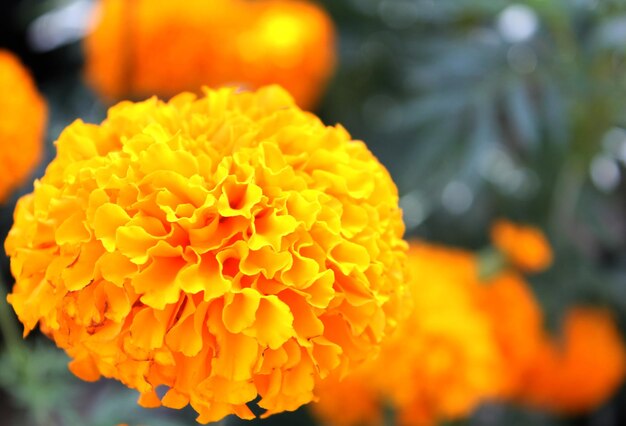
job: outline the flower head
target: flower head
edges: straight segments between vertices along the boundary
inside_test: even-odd
[[[537,353],[534,362],[534,371],[522,396],[522,400],[534,406],[561,414],[576,414],[595,409],[609,398],[623,382],[626,375],[626,349],[620,334],[610,313],[604,310],[588,308],[576,308],[567,313],[564,324],[562,340],[557,342],[547,339]]]
[[[482,307],[491,319],[493,331],[503,361],[501,374],[502,386],[498,396],[503,399],[523,403],[559,414],[581,413],[596,408],[615,392],[626,376],[626,349],[610,314],[602,310],[587,308],[574,308],[566,315],[562,339],[553,338],[545,329],[542,312],[527,283],[515,273],[505,272],[486,283],[481,292]]]
[[[513,265],[527,272],[538,272],[547,268],[552,262],[552,251],[550,245],[541,231],[537,228],[529,226],[518,225],[506,220],[499,220],[492,225],[491,234],[491,238],[495,247],[503,253]]]
[[[23,183],[32,172],[43,154],[43,137],[45,129],[47,110],[44,100],[38,92],[32,79],[27,71],[13,54],[4,50],[0,50],[0,93],[4,94],[0,98],[0,163],[2,170],[0,177],[0,203],[6,199],[10,192]]]
[[[86,39],[87,76],[96,89],[108,99],[141,98],[155,94],[168,97],[185,90],[197,92],[204,85],[214,86],[235,85],[254,88],[269,84],[279,84],[286,88],[303,108],[313,108],[334,68],[335,58],[333,25],[327,14],[320,7],[302,0],[265,0],[252,2],[244,0],[187,0],[183,3],[173,0],[160,1],[158,8],[149,0],[102,0],[94,32]]]
[[[466,252],[414,242],[409,252],[409,260],[413,274],[412,284],[414,309],[413,313],[384,344],[380,356],[343,381],[332,378],[330,382],[322,384],[319,403],[313,409],[332,424],[343,426],[365,424],[363,420],[368,417],[373,424],[378,424],[375,419],[380,419],[387,403],[396,413],[400,425],[431,425],[442,419],[452,419],[466,416],[485,398],[495,395],[500,387],[500,360],[498,348],[492,337],[489,319],[481,310],[476,294],[478,283],[475,257]],[[371,415],[373,401],[377,402],[378,415]],[[349,393],[359,395],[346,401],[342,396]],[[337,410],[337,400],[345,402],[343,410]],[[346,406],[353,398],[357,400],[355,404]]]
[[[56,155],[32,193],[22,198],[16,208],[14,225],[5,243],[16,283],[9,299],[28,333],[36,324],[73,358],[70,369],[82,379],[97,379],[100,375],[116,378],[141,393],[140,404],[180,408],[190,403],[200,413],[199,422],[215,421],[232,412],[244,418],[254,417],[246,404],[260,396],[259,406],[271,413],[294,409],[312,400],[315,380],[336,369],[346,371],[374,355],[383,336],[393,327],[405,288],[403,227],[396,188],[387,172],[360,141],[353,141],[343,127],[325,127],[318,118],[297,108],[287,93],[276,86],[239,94],[232,89],[208,90],[202,99],[186,92],[165,103],[155,98],[140,103],[122,102],[109,110],[108,118],[99,126],[76,121],[59,136]],[[169,389],[161,401],[154,390],[161,384]]]

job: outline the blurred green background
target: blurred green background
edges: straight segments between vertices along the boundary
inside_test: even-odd
[[[538,0],[514,2],[497,0],[322,0],[338,29],[339,67],[317,112],[327,124],[342,123],[356,138],[365,140],[371,149],[390,170],[400,190],[408,236],[477,250],[487,244],[489,224],[499,216],[537,225],[546,232],[555,249],[555,263],[549,271],[530,280],[552,326],[556,328],[563,309],[576,302],[608,306],[618,315],[622,326],[626,325],[626,20],[626,0]],[[16,350],[0,352],[0,425],[114,425],[121,422],[154,426],[194,424],[192,411],[143,410],[135,406],[136,394],[113,382],[82,383],[67,371],[65,356],[42,336],[33,336]],[[54,155],[52,143],[64,127],[79,117],[90,122],[101,122],[107,109],[83,82],[81,40],[87,30],[86,19],[95,2],[86,0],[1,0],[0,5],[0,46],[16,53],[32,71],[49,105],[47,159]],[[618,426],[626,424],[626,393],[623,389],[611,402],[586,416],[564,420],[509,406],[484,405],[467,423],[474,425],[567,425]],[[261,424],[313,424],[305,410],[254,422]],[[0,210],[0,239],[7,233],[16,196]],[[11,282],[6,258],[2,257],[2,271],[6,282]],[[223,424],[240,424],[239,420],[227,419]]]

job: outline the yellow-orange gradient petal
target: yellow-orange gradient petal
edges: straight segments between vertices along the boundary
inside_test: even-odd
[[[39,93],[29,73],[12,53],[0,49],[0,106],[0,203],[4,202],[11,192],[23,183],[31,174],[43,155],[44,148],[43,143],[47,113],[45,102]]]
[[[583,308],[574,308],[567,314],[564,322],[562,339],[553,342],[547,339],[535,359],[535,366],[532,377],[522,396],[522,400],[538,408],[561,414],[577,414],[593,410],[608,400],[623,382],[626,374],[626,349],[620,333],[610,313],[601,309]]]
[[[441,420],[461,418],[468,415],[482,400],[496,395],[500,388],[500,356],[496,342],[492,337],[489,317],[482,312],[477,293],[478,286],[476,261],[473,255],[464,251],[428,245],[416,242],[411,244],[409,260],[413,276],[411,287],[414,311],[398,328],[395,334],[385,342],[380,356],[343,380],[334,376],[321,384],[320,401],[313,405],[314,412],[330,424],[342,426],[380,424],[386,411],[394,412],[399,425],[432,425]]]
[[[123,102],[109,109],[108,118],[98,126],[75,121],[59,137],[56,156],[33,192],[18,200],[14,225],[5,243],[16,282],[9,300],[28,332],[37,325],[74,359],[70,367],[77,376],[93,381],[100,375],[117,379],[141,392],[141,405],[180,408],[190,403],[205,423],[232,413],[248,419],[253,416],[246,404],[258,398],[267,415],[296,408],[315,399],[314,382],[336,370],[346,372],[375,356],[380,344],[407,311],[406,248],[397,191],[388,173],[360,141],[353,141],[342,127],[326,127],[318,118],[299,109],[284,90],[273,85],[253,93],[230,89],[208,90],[201,99],[185,92],[166,103],[155,98],[139,103]],[[160,401],[155,389],[163,385],[169,389]]]
[[[301,107],[310,109],[317,103],[334,68],[335,60],[334,26],[327,14],[318,6],[303,0],[264,0],[251,2],[246,0],[162,0],[156,8],[150,0],[101,0],[94,22],[95,29],[85,42],[87,78],[103,96],[110,99],[141,98],[155,94],[168,97],[185,90],[197,92],[204,85],[214,86],[231,85],[247,88],[256,88],[269,84],[280,84],[289,91]]]
[[[512,264],[524,271],[531,272],[538,272],[547,268],[552,262],[552,251],[550,246],[543,233],[537,228],[530,226],[519,225],[506,220],[499,220],[494,223],[491,230],[491,236],[492,242],[496,248],[502,252]]]

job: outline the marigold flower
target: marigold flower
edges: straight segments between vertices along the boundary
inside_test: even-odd
[[[280,84],[290,92],[302,108],[313,108],[334,68],[335,57],[333,24],[327,14],[316,5],[300,0],[265,0],[252,2],[244,0],[188,0],[183,3],[173,0],[160,1],[157,8],[150,0],[102,0],[95,29],[85,42],[87,78],[102,95],[110,99],[141,98],[155,94],[168,97],[183,91],[197,91],[203,86],[241,85],[254,88],[269,84]]]
[[[322,383],[319,403],[314,405],[315,412],[332,424],[343,426],[366,424],[380,424],[384,404],[388,404],[396,413],[400,425],[431,425],[442,419],[452,419],[467,416],[483,399],[495,395],[500,388],[500,358],[498,348],[492,337],[489,319],[480,309],[476,294],[478,283],[475,257],[466,252],[418,243],[413,243],[409,252],[409,259],[414,276],[412,283],[414,311],[408,320],[400,324],[395,334],[386,341],[379,357],[342,382],[332,378],[330,383]],[[377,402],[378,415],[372,415],[372,405]],[[354,395],[346,400],[347,393]],[[340,400],[343,408],[337,407]]]
[[[562,341],[555,344],[546,338],[534,361],[534,370],[521,399],[534,406],[560,414],[576,414],[595,409],[609,398],[623,382],[626,374],[626,349],[620,334],[610,313],[601,309],[583,308],[575,308],[568,313],[565,319]]]
[[[492,320],[494,335],[501,352],[503,369],[501,373],[503,381],[499,397],[509,401],[522,402],[560,414],[580,413],[595,408],[607,399],[623,381],[626,371],[626,351],[619,333],[609,313],[599,310],[578,308],[569,312],[565,320],[563,341],[559,343],[545,331],[541,310],[525,281],[513,272],[505,272],[484,285],[482,293],[483,307]]]
[[[4,94],[0,98],[0,163],[2,170],[0,177],[0,203],[4,201],[14,189],[21,185],[31,173],[43,155],[43,138],[45,129],[47,110],[45,103],[28,72],[13,54],[5,50],[0,50],[0,93]]]
[[[405,290],[403,226],[397,191],[388,173],[360,141],[352,141],[342,126],[325,127],[316,116],[299,110],[285,91],[272,85],[255,93],[237,93],[232,89],[208,90],[202,99],[186,92],[165,103],[154,98],[139,103],[123,102],[113,107],[101,126],[76,121],[59,136],[56,155],[32,193],[18,201],[14,225],[5,243],[16,283],[9,299],[28,333],[37,325],[74,359],[69,368],[82,379],[95,380],[101,375],[118,379],[141,393],[141,405],[180,408],[190,403],[199,414],[198,422],[214,421],[232,413],[247,419],[254,416],[246,404],[260,396],[258,404],[270,414],[295,409],[313,399],[314,381],[334,370],[347,371],[375,355],[381,340],[394,326]],[[154,391],[161,384],[169,389],[161,400]]]
[[[371,380],[371,374],[379,363],[375,361],[353,371],[346,377],[341,378],[338,374],[333,373],[318,385],[318,391],[320,398],[317,402],[308,406],[316,417],[324,420],[323,424],[330,426],[378,426],[384,424],[384,411],[386,402],[385,398],[377,387]]]
[[[509,271],[504,272],[483,283],[479,291],[479,297],[481,301],[481,308],[490,319],[493,335],[501,357],[503,369],[500,373],[501,377],[501,387],[498,393],[498,398],[511,399],[517,396],[526,384],[526,380],[532,372],[536,354],[540,348],[544,337],[543,324],[543,315],[541,309],[528,285],[520,275]]]
[[[491,239],[496,248],[502,251],[503,253],[513,265],[527,272],[538,272],[547,268],[552,262],[552,251],[550,245],[541,231],[537,228],[529,226],[518,225],[506,220],[499,220],[494,223],[491,230]]]

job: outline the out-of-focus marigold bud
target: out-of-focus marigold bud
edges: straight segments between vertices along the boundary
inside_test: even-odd
[[[28,72],[13,54],[5,50],[0,50],[0,203],[4,202],[13,190],[22,184],[31,174],[43,155],[44,148],[43,143],[47,113],[46,105]]]
[[[499,220],[492,226],[491,233],[491,238],[495,247],[501,251],[513,265],[527,272],[539,272],[547,268],[552,262],[553,257],[551,248],[543,233],[537,228],[529,226],[518,225],[506,220]]]
[[[547,339],[534,360],[534,370],[522,395],[522,400],[538,408],[565,415],[578,414],[594,410],[609,399],[623,382],[626,374],[626,349],[620,333],[610,313],[601,309],[585,308],[574,308],[565,317],[562,340],[554,342]]]
[[[313,406],[314,411],[328,423],[339,426],[374,425],[380,424],[386,407],[394,411],[399,425],[433,425],[440,420],[462,418],[468,415],[483,400],[496,395],[501,386],[499,374],[501,369],[499,348],[492,337],[490,319],[482,311],[476,295],[480,285],[477,281],[476,259],[469,252],[417,243],[410,244],[409,259],[413,276],[411,287],[413,294],[414,311],[408,319],[399,326],[397,332],[386,341],[379,357],[342,381],[335,377],[321,384],[319,402]],[[346,400],[347,393],[353,395]]]
[[[254,416],[246,404],[256,399],[267,415],[296,408],[314,399],[314,382],[334,370],[345,372],[376,355],[381,341],[397,321],[406,293],[404,228],[396,188],[389,175],[361,141],[353,141],[343,127],[325,127],[316,116],[299,110],[285,91],[275,86],[238,94],[234,89],[207,90],[203,98],[185,92],[166,103],[154,98],[138,103],[122,102],[109,110],[108,118],[99,126],[76,121],[58,137],[58,153],[33,191],[18,201],[14,225],[5,243],[16,282],[9,299],[28,333],[37,325],[74,359],[69,368],[82,379],[95,380],[101,375],[118,379],[141,393],[141,405],[180,408],[190,403],[199,414],[199,422],[216,421],[231,413],[247,419]],[[168,390],[161,399],[154,390],[163,384]]]
[[[102,0],[96,16],[94,31],[85,42],[87,78],[104,97],[111,99],[142,98],[153,95],[168,97],[183,91],[198,91],[203,84],[215,87],[226,85],[254,88],[269,84],[279,84],[288,90],[301,108],[310,109],[316,105],[335,66],[334,26],[328,15],[318,6],[303,0],[265,0],[257,1],[235,0],[162,0],[156,8],[152,0]]]

